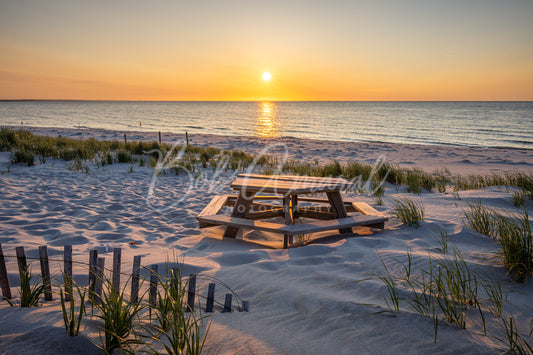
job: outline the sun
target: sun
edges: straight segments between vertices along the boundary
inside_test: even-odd
[[[268,72],[264,72],[262,75],[262,79],[265,81],[269,81],[271,78],[271,74]]]

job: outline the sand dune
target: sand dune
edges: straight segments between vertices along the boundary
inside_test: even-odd
[[[418,229],[407,227],[392,218],[383,232],[371,233],[366,229],[355,230],[359,236],[331,239],[299,248],[280,250],[229,240],[221,240],[222,227],[198,230],[195,218],[213,196],[199,185],[183,198],[187,187],[185,175],[159,176],[153,200],[146,201],[153,173],[152,169],[128,164],[116,164],[99,168],[89,163],[89,173],[68,170],[64,161],[52,160],[30,167],[20,165],[8,167],[8,152],[0,153],[0,241],[6,254],[13,254],[16,246],[25,245],[27,255],[36,257],[38,245],[47,245],[51,257],[61,255],[63,245],[73,245],[74,260],[88,260],[88,250],[95,248],[106,258],[106,266],[112,262],[112,247],[123,248],[123,270],[130,270],[133,255],[143,255],[143,265],[164,264],[174,253],[184,257],[184,273],[200,273],[221,279],[250,303],[250,311],[239,313],[215,313],[209,318],[212,324],[206,349],[208,353],[233,354],[474,353],[500,353],[503,345],[493,337],[501,337],[498,319],[487,313],[487,336],[483,335],[482,323],[475,310],[469,311],[467,329],[462,330],[443,321],[439,329],[437,342],[433,343],[433,324],[431,319],[415,313],[405,304],[399,314],[388,312],[384,297],[388,294],[383,282],[374,279],[362,281],[384,271],[380,256],[394,275],[402,272],[396,260],[407,262],[406,251],[411,250],[413,269],[427,268],[428,256],[443,257],[437,239],[439,229],[448,231],[450,248],[454,245],[462,252],[468,265],[500,283],[508,297],[503,311],[516,317],[520,332],[527,337],[533,314],[531,303],[533,284],[531,280],[523,284],[513,283],[494,253],[499,248],[496,242],[463,226],[463,210],[469,201],[480,200],[495,208],[520,212],[513,204],[510,190],[496,187],[459,192],[460,200],[452,194],[428,193],[413,195],[387,187],[383,205],[375,208],[390,215],[393,197],[408,195],[424,204],[427,218]],[[191,143],[257,152],[273,141],[287,143],[292,158],[326,161],[333,158],[341,160],[360,159],[370,163],[381,154],[403,166],[424,168],[429,171],[446,166],[453,172],[474,174],[513,169],[532,172],[533,154],[525,150],[469,148],[305,141],[289,138],[270,140],[246,137],[205,136],[191,136]],[[57,301],[35,309],[10,308],[5,301],[0,301],[0,353],[93,353],[97,350],[81,338],[71,339],[65,337]],[[121,139],[116,132],[89,130],[32,129],[35,131],[79,137],[94,136],[101,139]],[[266,243],[280,243],[280,237],[268,233],[252,232],[246,238]],[[8,269],[12,287],[19,285],[15,259],[8,259]],[[130,132],[131,138],[153,140],[156,135],[143,132]],[[226,192],[232,173],[228,171],[220,177],[222,192]],[[75,280],[86,282],[86,270],[75,266]],[[355,198],[374,204],[374,198],[350,194]],[[164,140],[170,142],[183,137],[164,135]],[[531,216],[533,204],[529,199],[525,205]],[[53,272],[59,273],[59,265],[52,263]],[[206,288],[206,282],[200,281],[199,288]],[[87,332],[94,332],[87,323]]]

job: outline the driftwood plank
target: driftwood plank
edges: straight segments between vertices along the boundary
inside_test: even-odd
[[[41,274],[43,282],[45,286],[45,290],[44,295],[46,301],[52,301],[53,299],[52,292],[52,288],[50,276],[50,272],[48,256],[47,246],[39,246],[38,251],[39,249],[39,255],[41,270]]]
[[[2,294],[4,298],[9,299],[13,298],[12,297],[8,276],[6,267],[5,262],[4,254],[3,253],[1,243],[0,244],[0,286],[2,290]]]

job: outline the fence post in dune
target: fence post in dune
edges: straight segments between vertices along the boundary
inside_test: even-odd
[[[185,132],[186,138],[186,145],[188,148],[189,144],[189,140],[188,133],[187,131]]]
[[[158,132],[159,138],[159,143],[161,146],[162,141],[161,136],[161,131]]]
[[[96,271],[98,259],[98,251],[95,249],[91,250],[90,249],[89,264],[89,273],[88,277],[89,285],[89,294],[92,300],[92,296],[95,291],[96,283]]]
[[[127,136],[125,132],[124,135],[124,143],[127,144]]]
[[[27,263],[25,254],[24,249],[24,247],[16,247],[16,253],[18,266],[19,270],[19,274],[22,281],[23,277],[24,274],[27,270]]]
[[[38,251],[39,249],[39,254],[41,270],[42,281],[45,286],[45,290],[44,295],[46,301],[51,301],[53,300],[51,283],[50,276],[49,262],[48,257],[47,246],[39,246]]]
[[[232,305],[232,295],[231,293],[227,293],[225,296],[225,299],[224,308],[222,312],[223,313],[231,312],[232,311],[231,307]]]
[[[187,298],[188,310],[192,312],[194,309],[195,294],[196,286],[196,274],[190,274],[189,280],[188,283],[188,296]]]
[[[155,306],[156,304],[157,286],[158,280],[157,276],[158,272],[158,264],[154,264],[150,267],[151,271],[150,279],[149,298],[149,303],[151,306]]]
[[[242,305],[240,309],[240,312],[248,312],[249,310],[249,301],[242,301]]]
[[[208,312],[213,312],[214,301],[215,289],[216,284],[214,283],[210,283],[209,282],[207,299],[206,303],[206,307],[205,311]]]
[[[121,248],[114,248],[113,251],[113,258],[112,285],[114,290],[117,295],[119,294],[120,286],[120,281],[121,259]]]
[[[5,259],[3,253],[1,243],[0,244],[0,286],[2,290],[2,294],[4,298],[8,299],[12,298],[9,281],[6,267],[5,263]]]
[[[131,302],[133,303],[137,303],[138,301],[139,284],[140,272],[141,256],[134,256],[133,268],[132,275],[131,296]]]
[[[95,292],[99,297],[101,299],[103,283],[104,281],[104,276],[105,258],[101,257],[103,258],[98,258],[97,263],[96,273],[96,277]]]
[[[66,301],[70,301],[70,296],[72,289],[72,246],[70,245],[65,245],[64,248],[64,271],[65,299]]]

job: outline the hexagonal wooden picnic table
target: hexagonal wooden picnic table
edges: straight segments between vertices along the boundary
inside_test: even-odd
[[[367,204],[359,202],[349,202],[348,207],[362,214],[355,216],[348,216],[346,204],[341,195],[341,191],[350,189],[353,185],[350,181],[341,178],[282,175],[239,174],[230,187],[238,192],[238,196],[224,195],[217,195],[200,214],[197,218],[201,228],[219,225],[227,225],[224,238],[235,238],[239,228],[246,228],[284,234],[283,248],[287,248],[292,242],[293,235],[297,235],[337,229],[342,233],[352,233],[352,227],[361,225],[382,228],[387,218],[382,216]],[[316,207],[298,207],[298,200],[304,201],[329,203],[329,206]],[[301,224],[294,224],[296,217],[302,217],[320,220]],[[282,199],[282,206],[277,205],[258,203],[257,200],[275,200]],[[233,205],[231,216],[226,216],[218,214],[223,207]],[[265,221],[260,220],[281,216],[285,218],[285,224]],[[299,195],[326,193],[327,200],[323,199],[304,197]],[[275,194],[273,196],[262,196],[257,193]]]

